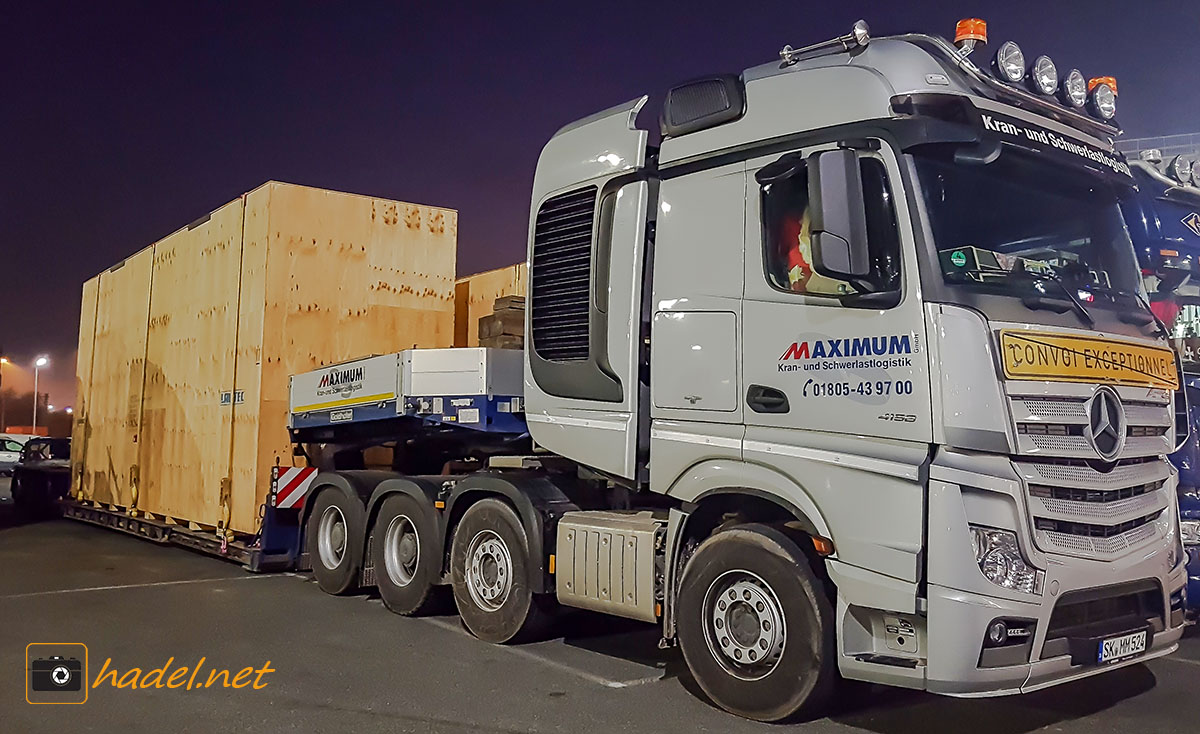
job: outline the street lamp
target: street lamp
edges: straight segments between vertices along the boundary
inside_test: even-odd
[[[0,432],[6,431],[6,423],[4,415],[4,410],[5,406],[4,397],[2,386],[3,378],[3,366],[9,364],[9,361],[7,357],[0,356]]]
[[[36,435],[37,422],[38,384],[38,377],[40,368],[47,366],[49,363],[48,357],[44,356],[40,356],[35,360],[34,365],[33,400],[33,408],[32,433]]]

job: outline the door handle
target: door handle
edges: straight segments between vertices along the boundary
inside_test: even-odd
[[[786,394],[777,389],[760,385],[751,385],[748,389],[746,401],[748,406],[755,412],[780,414],[790,412],[790,407]]]

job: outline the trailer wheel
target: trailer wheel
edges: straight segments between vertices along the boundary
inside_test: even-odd
[[[412,497],[404,494],[393,494],[382,501],[374,526],[371,552],[377,587],[386,606],[393,612],[404,615],[414,615],[429,611],[435,598],[435,583],[440,572],[440,545],[436,531],[420,503]]]
[[[306,525],[306,546],[310,555],[313,573],[321,589],[327,593],[337,595],[349,593],[357,589],[359,565],[355,549],[361,547],[365,514],[361,503],[350,499],[337,490],[327,490],[317,494]]]
[[[798,545],[777,529],[762,525],[744,525],[714,534],[700,545],[684,569],[677,609],[678,639],[690,671],[704,692],[721,708],[745,718],[771,722],[817,712],[829,697],[836,678],[835,616],[818,580]]]
[[[477,637],[488,642],[503,643],[537,636],[549,619],[544,600],[535,597],[528,583],[530,565],[528,540],[519,518],[512,508],[499,499],[482,499],[469,507],[455,529],[451,552],[453,592],[459,613],[468,629]]]

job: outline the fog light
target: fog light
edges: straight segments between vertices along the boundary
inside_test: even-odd
[[[988,627],[987,634],[987,639],[990,645],[998,647],[1002,646],[1008,641],[1008,631],[1007,624],[1002,620],[996,620]]]
[[[1033,90],[1042,94],[1049,95],[1053,94],[1058,86],[1058,72],[1052,60],[1047,56],[1043,55],[1036,58],[1029,71],[1028,76]]]
[[[1041,594],[1044,580],[1044,571],[1033,568],[1023,558],[1015,532],[976,526],[970,526],[974,553],[981,572],[993,583],[1004,588],[1030,594]]]
[[[1087,83],[1081,72],[1077,69],[1073,69],[1064,77],[1060,87],[1060,94],[1062,101],[1076,108],[1082,108],[1086,104],[1087,96]]]
[[[1116,94],[1114,89],[1106,83],[1100,83],[1091,90],[1090,101],[1093,114],[1105,121],[1110,121],[1114,118],[1116,109]]]
[[[997,74],[1004,80],[1014,84],[1020,82],[1026,73],[1025,62],[1023,52],[1015,42],[1005,41],[999,48],[994,59],[994,67]]]

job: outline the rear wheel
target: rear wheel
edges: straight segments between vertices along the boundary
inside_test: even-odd
[[[364,510],[361,503],[345,496],[342,492],[332,489],[328,489],[317,494],[306,527],[306,539],[313,572],[320,588],[327,593],[337,595],[349,593],[357,589],[360,558],[358,551],[363,538]]]
[[[545,600],[535,597],[528,583],[531,568],[528,539],[518,516],[510,506],[499,500],[488,498],[480,501],[468,508],[455,530],[451,555],[454,597],[460,615],[468,629],[477,637],[489,642],[502,643],[537,636],[548,620]]]
[[[377,587],[385,604],[391,611],[404,615],[415,615],[429,611],[434,602],[436,589],[434,585],[440,574],[440,554],[436,531],[420,503],[410,495],[396,494],[388,497],[383,501],[374,526],[371,552]]]
[[[685,568],[680,590],[677,623],[679,641],[687,663],[697,683],[715,703],[733,714],[762,721],[776,721],[817,712],[828,699],[836,678],[834,614],[818,580],[797,544],[777,529],[761,525],[745,525],[717,533],[702,543]]]

